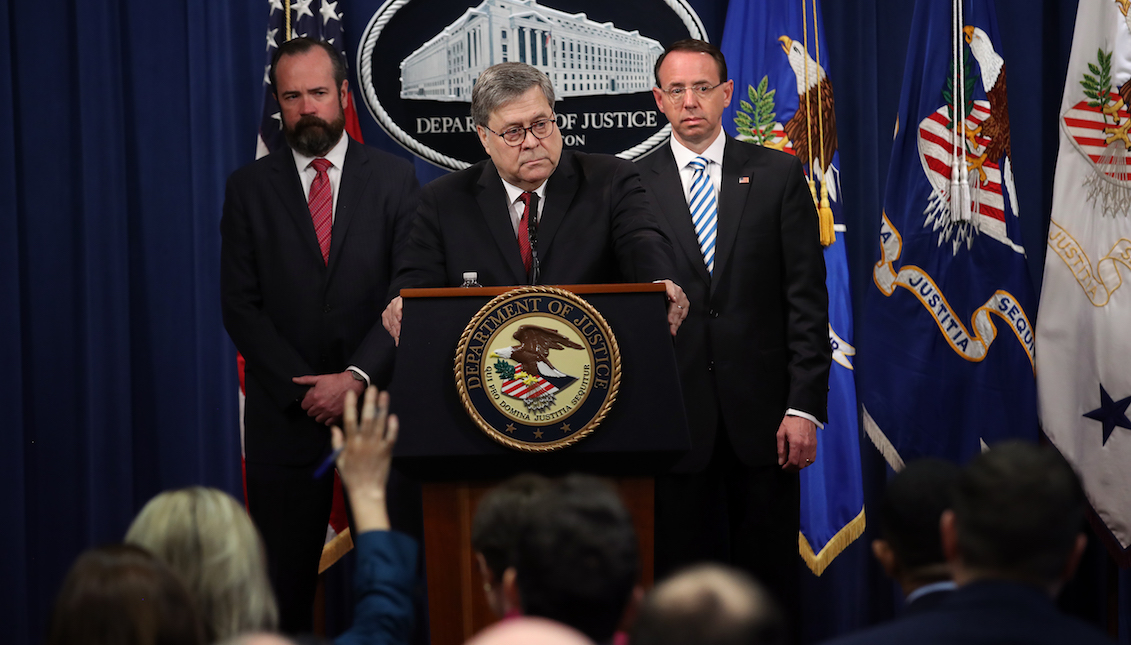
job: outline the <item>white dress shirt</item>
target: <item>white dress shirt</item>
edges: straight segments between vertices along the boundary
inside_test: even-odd
[[[327,159],[333,165],[326,171],[331,185],[332,207],[332,223],[336,217],[338,197],[344,163],[349,137],[343,132],[338,142],[323,158]],[[309,201],[309,192],[313,181],[317,174],[316,169],[311,164],[317,158],[304,155],[292,149],[292,152],[302,185],[304,197]]]
[[[322,157],[331,162],[331,167],[327,169],[327,175],[331,185],[332,204],[331,209],[332,224],[336,219],[340,184],[349,137],[344,132],[337,143],[327,154]],[[309,192],[313,181],[317,174],[317,170],[311,164],[317,158],[304,155],[292,149],[292,153],[302,186],[304,197],[309,201]],[[347,370],[362,376],[367,387],[372,384],[369,375],[359,367],[350,365]]]
[[[508,206],[511,223],[517,239],[519,225],[525,205],[520,199],[523,192],[531,192],[537,195],[539,198],[537,202],[537,211],[535,215],[535,221],[540,223],[540,216],[544,209],[546,187],[548,183],[549,179],[545,181],[535,191],[526,191],[500,178],[504,186],[508,199]]]

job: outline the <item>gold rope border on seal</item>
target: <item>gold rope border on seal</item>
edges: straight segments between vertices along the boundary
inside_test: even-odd
[[[573,445],[593,432],[605,418],[618,396],[621,376],[621,361],[618,343],[611,327],[602,315],[586,300],[571,291],[549,286],[525,286],[513,289],[495,297],[480,309],[465,328],[459,339],[454,359],[454,369],[457,390],[463,407],[477,427],[493,440],[512,449],[528,452],[541,453],[552,452]],[[610,350],[612,369],[608,394],[598,412],[584,427],[561,439],[543,444],[529,444],[509,438],[486,422],[471,402],[467,391],[463,366],[463,360],[472,334],[488,313],[509,300],[533,293],[549,294],[564,298],[575,304],[595,321],[605,334]]]

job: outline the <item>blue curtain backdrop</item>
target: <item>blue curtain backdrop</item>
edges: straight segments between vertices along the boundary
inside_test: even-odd
[[[6,418],[0,442],[0,641],[17,644],[40,643],[59,581],[79,551],[94,545],[118,540],[141,504],[163,489],[201,483],[240,493],[235,354],[220,322],[218,286],[219,221],[225,177],[252,159],[261,99],[266,1],[121,0],[5,2],[0,13],[0,71],[0,246],[0,402]],[[857,321],[876,252],[876,237],[913,4],[904,0],[835,0],[823,2],[830,74],[835,80],[849,257]],[[1039,289],[1056,148],[1055,116],[1063,87],[1076,3],[1069,0],[997,0],[1008,71],[1017,185],[1028,216],[1023,225],[1034,284]],[[896,595],[869,560],[870,530],[835,561],[820,580],[809,580],[807,642],[892,615]],[[1125,575],[1110,579],[1105,555],[1093,549],[1082,578],[1065,593],[1064,604],[1096,620],[1103,616],[1104,584],[1126,587]],[[691,0],[713,41],[721,42],[728,0]],[[861,443],[867,502],[875,499],[886,478],[885,467],[865,438]],[[344,1],[348,37],[357,38],[379,0]],[[363,113],[365,141],[408,157]],[[419,178],[426,182],[442,172],[417,160]]]

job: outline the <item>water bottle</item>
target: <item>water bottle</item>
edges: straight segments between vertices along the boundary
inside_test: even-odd
[[[463,282],[460,287],[464,288],[481,287],[483,286],[477,282],[477,272],[472,271],[463,273]]]

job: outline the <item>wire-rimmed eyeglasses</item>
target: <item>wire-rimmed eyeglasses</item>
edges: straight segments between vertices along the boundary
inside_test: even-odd
[[[700,98],[705,98],[709,93],[723,84],[723,81],[717,84],[712,86],[704,84],[700,84],[689,87],[674,87],[669,89],[657,88],[662,92],[671,100],[674,102],[681,100],[687,91],[693,91]]]
[[[552,133],[555,123],[554,117],[539,120],[533,123],[529,127],[515,126],[511,127],[501,132],[496,132],[487,126],[482,126],[488,131],[501,137],[507,145],[514,147],[520,145],[525,141],[527,132],[531,133],[536,139],[544,139]]]

